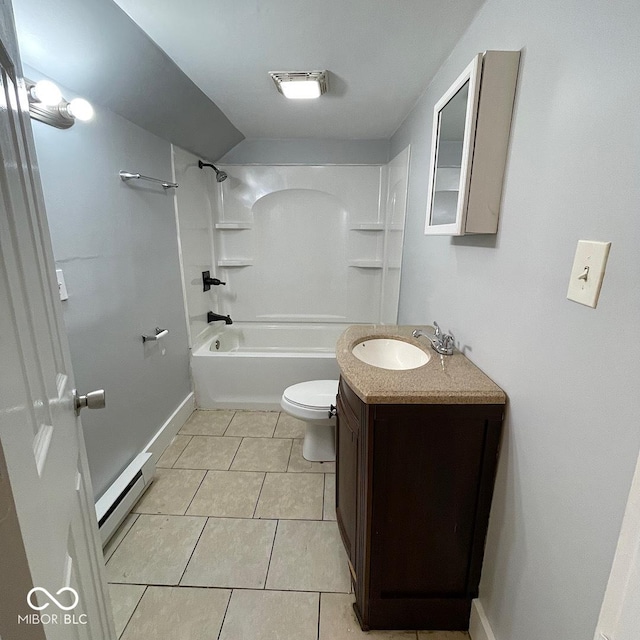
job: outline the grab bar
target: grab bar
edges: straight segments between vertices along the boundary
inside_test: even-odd
[[[134,173],[122,170],[119,173],[120,178],[124,181],[127,181],[133,179],[139,179],[161,184],[164,189],[173,188],[178,188],[178,184],[171,182],[146,176],[139,173]]]
[[[155,330],[156,331],[155,335],[142,335],[142,342],[152,341],[156,341],[161,339],[168,335],[169,331],[166,329],[161,329],[157,326]]]

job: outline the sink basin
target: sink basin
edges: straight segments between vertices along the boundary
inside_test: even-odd
[[[428,363],[430,355],[414,345],[403,341],[391,338],[371,338],[357,344],[352,348],[353,355],[361,361],[373,366],[380,368],[394,370],[408,370],[417,368]]]

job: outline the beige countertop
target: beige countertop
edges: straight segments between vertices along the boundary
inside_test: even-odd
[[[415,326],[370,325],[353,325],[342,334],[336,345],[336,357],[342,376],[357,395],[365,402],[372,404],[503,404],[507,401],[504,392],[487,376],[460,352],[456,350],[452,356],[442,356],[432,349],[427,338],[422,337],[418,339],[411,337]],[[407,370],[389,370],[366,364],[355,357],[351,352],[354,345],[370,337],[383,338],[397,338],[419,347],[431,356],[428,363],[415,369]]]

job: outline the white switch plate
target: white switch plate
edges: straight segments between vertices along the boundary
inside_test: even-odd
[[[584,305],[595,308],[597,304],[602,284],[611,243],[607,242],[590,241],[580,240],[577,246],[567,294],[567,298]]]
[[[57,269],[56,272],[58,286],[59,290],[60,300],[64,301],[68,299],[69,297],[66,286],[62,269]]]

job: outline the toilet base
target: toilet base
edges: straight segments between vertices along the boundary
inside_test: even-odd
[[[324,420],[322,421],[306,422],[306,427],[305,436],[303,444],[303,456],[306,460],[314,462],[330,462],[335,461],[336,457],[335,442],[335,420]]]

